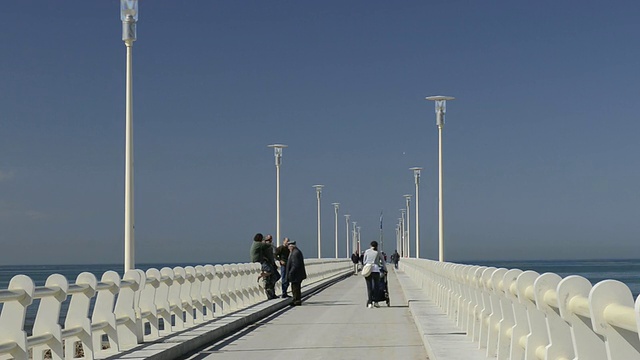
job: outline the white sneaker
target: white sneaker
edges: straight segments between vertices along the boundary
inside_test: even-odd
[[[378,303],[379,302],[374,302],[373,306],[374,304],[374,307],[379,308],[380,307]]]
[[[372,308],[372,304],[368,304],[367,306],[368,308]]]

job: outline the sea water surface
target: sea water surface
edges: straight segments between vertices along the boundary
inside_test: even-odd
[[[640,293],[640,259],[624,260],[542,260],[520,261],[465,261],[460,263],[475,265],[492,266],[498,268],[532,270],[541,274],[547,272],[555,273],[564,278],[570,275],[579,275],[585,277],[593,284],[608,279],[619,280],[627,285],[636,299]],[[115,271],[123,276],[123,264],[97,264],[95,265],[36,265],[0,266],[0,289],[7,289],[9,282],[13,276],[20,274],[29,276],[37,286],[43,286],[48,276],[55,273],[65,276],[70,283],[74,283],[77,275],[83,272],[93,273],[99,281],[103,273],[110,270]],[[25,324],[25,330],[30,334],[37,311],[38,299],[28,309]],[[194,266],[199,264],[141,264],[136,267],[141,269],[183,266]],[[68,301],[63,304],[61,315],[61,324],[68,306]]]

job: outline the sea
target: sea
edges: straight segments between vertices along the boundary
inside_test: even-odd
[[[552,272],[564,277],[571,275],[579,275],[584,277],[594,284],[607,279],[614,279],[625,283],[630,289],[635,299],[640,293],[640,259],[625,259],[623,260],[542,260],[520,261],[460,261],[459,263],[475,265],[492,266],[498,268],[532,270],[539,273]],[[55,273],[63,275],[72,283],[79,273],[86,272],[92,272],[99,280],[103,273],[111,269],[123,276],[123,264],[99,264],[97,265],[34,265],[0,266],[0,289],[7,289],[9,282],[14,275],[21,274],[29,276],[37,286],[43,286],[48,276]],[[30,335],[37,310],[38,299],[28,309],[25,322],[25,329]],[[140,264],[136,267],[143,270],[150,268],[156,268],[180,266],[194,266],[199,264],[168,264]],[[63,304],[61,315],[61,324],[66,313],[68,301]]]

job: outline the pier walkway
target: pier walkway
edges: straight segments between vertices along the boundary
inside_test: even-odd
[[[296,307],[289,306],[258,322],[228,337],[209,345],[187,358],[191,360],[207,359],[211,360],[240,359],[244,360],[285,358],[290,359],[386,359],[427,359],[427,354],[420,335],[412,317],[406,300],[395,273],[391,270],[389,278],[389,285],[391,296],[390,308],[384,303],[380,303],[380,308],[366,308],[366,286],[362,276],[351,276],[303,299],[303,305]]]

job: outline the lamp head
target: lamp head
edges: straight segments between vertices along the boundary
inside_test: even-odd
[[[313,185],[313,187],[317,190],[315,191],[319,194],[321,193],[324,186],[325,185]]]
[[[121,19],[123,22],[128,21],[138,22],[138,0],[121,0]]]
[[[424,99],[436,102],[435,103],[435,111],[437,115],[437,126],[441,129],[444,124],[444,115],[446,112],[446,100],[453,100],[456,98],[449,96],[443,96],[439,95],[437,96],[429,96]]]
[[[413,195],[407,194],[403,195],[404,198],[408,200],[410,200],[412,196]]]

